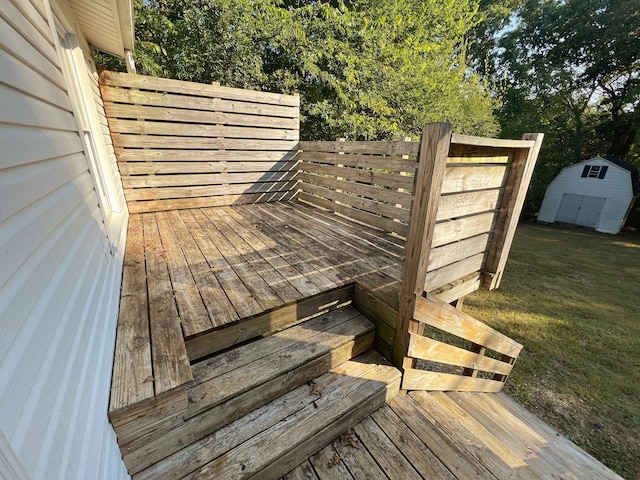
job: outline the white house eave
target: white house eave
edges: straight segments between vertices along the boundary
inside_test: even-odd
[[[124,58],[126,51],[133,50],[134,40],[133,4],[131,0],[68,0],[69,5],[73,11],[76,23],[88,43],[100,50]]]

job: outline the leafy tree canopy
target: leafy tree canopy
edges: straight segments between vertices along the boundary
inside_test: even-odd
[[[136,0],[136,64],[140,73],[207,83],[216,81],[229,86],[287,93],[299,93],[301,97],[301,136],[307,139],[385,139],[419,135],[424,124],[430,121],[450,121],[460,133],[496,135],[498,128],[493,112],[496,103],[482,78],[468,66],[465,53],[465,36],[477,22],[478,4],[473,0],[330,0]]]
[[[530,198],[529,211],[533,213],[540,203],[547,185],[562,167],[597,155],[610,154],[638,163],[638,133],[640,123],[640,0],[512,0],[506,1],[482,0],[486,20],[475,27],[476,40],[472,47],[475,67],[493,80],[495,89],[501,93],[502,106],[497,113],[504,136],[516,136],[526,131],[543,131],[546,135]]]

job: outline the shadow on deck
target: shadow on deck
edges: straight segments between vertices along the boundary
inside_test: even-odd
[[[378,231],[297,201],[150,213],[132,215],[127,247],[110,414],[125,460],[135,478],[275,478],[293,469],[285,478],[567,478],[617,478],[613,473],[502,394],[421,392],[397,395],[400,373],[373,352],[364,353],[374,346],[390,355],[404,250],[400,237],[381,235]],[[350,304],[375,322],[371,326]]]
[[[125,463],[134,479],[171,478],[394,478],[617,478],[614,474],[505,397],[487,392],[500,392],[523,346],[459,310],[464,296],[480,288],[498,289],[543,135],[526,133],[520,141],[455,135],[445,123],[426,125],[420,141],[299,142],[299,97],[103,71],[99,84],[130,214],[109,413]],[[419,391],[398,395],[400,389]]]

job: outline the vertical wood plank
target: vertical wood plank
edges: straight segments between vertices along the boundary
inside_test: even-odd
[[[396,339],[394,347],[393,361],[396,366],[401,367],[408,346],[409,334],[414,312],[416,295],[421,295],[425,281],[429,258],[429,252],[434,232],[438,201],[440,196],[451,138],[451,125],[447,123],[433,123],[425,126],[422,137],[418,159],[418,167],[414,187],[414,200],[412,206],[400,295]]]
[[[535,134],[523,134],[523,140],[533,140],[535,144],[531,149],[519,149],[513,157],[501,208],[492,238],[484,269],[483,285],[490,290],[499,287],[524,201],[535,165],[541,146],[544,134],[539,133]]]
[[[166,257],[159,234],[156,217],[151,213],[146,213],[142,218],[144,233],[145,254],[147,269],[147,283],[148,293],[152,358],[153,364],[155,392],[156,396],[192,380],[192,375],[184,341],[179,317],[170,281]]]

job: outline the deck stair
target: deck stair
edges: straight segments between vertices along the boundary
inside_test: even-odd
[[[179,391],[187,400],[172,408],[148,409],[148,421],[139,418],[130,424],[136,429],[116,428],[124,460],[134,479],[171,478],[275,478],[284,474],[385,403],[399,388],[401,374],[373,350],[374,326],[351,306],[345,306],[272,335],[228,350],[192,365],[193,380]]]

